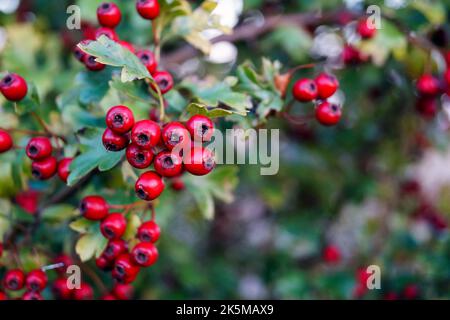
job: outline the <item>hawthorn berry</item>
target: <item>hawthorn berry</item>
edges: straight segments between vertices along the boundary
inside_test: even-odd
[[[191,141],[191,137],[188,131],[184,125],[179,122],[174,122],[169,123],[164,126],[161,133],[162,139],[166,147],[170,150],[174,149],[177,146],[182,147],[189,146]]]
[[[155,73],[157,69],[157,61],[152,51],[148,50],[141,50],[136,53],[136,55],[144,65],[151,74]]]
[[[123,135],[116,133],[109,128],[106,128],[106,129],[103,134],[102,139],[103,144],[106,150],[113,152],[117,152],[122,150],[126,148],[129,143],[129,139],[127,135]]]
[[[153,171],[149,171],[142,174],[138,179],[135,184],[135,191],[138,197],[146,201],[151,201],[159,197],[163,191],[165,186],[163,181],[160,175]]]
[[[29,292],[25,292],[22,297],[22,300],[43,300],[43,299],[42,295],[38,292],[28,291]]]
[[[13,144],[13,141],[10,134],[7,131],[0,129],[0,153],[3,153],[8,151],[12,148]]]
[[[120,213],[112,213],[105,217],[102,221],[100,227],[102,234],[108,239],[116,239],[121,237],[124,233],[126,228],[127,222],[124,216]]]
[[[210,118],[203,115],[194,115],[187,121],[186,126],[191,136],[194,141],[199,141],[203,142],[210,141],[213,135],[214,131],[214,125]]]
[[[6,294],[4,292],[0,291],[0,301],[4,301],[9,299],[8,298]]]
[[[24,286],[25,282],[25,275],[23,271],[19,269],[13,269],[6,272],[3,279],[3,284],[6,289],[13,291],[21,290]]]
[[[7,100],[16,102],[22,100],[26,95],[28,91],[28,87],[26,81],[22,77],[17,74],[13,73],[9,73],[3,77],[0,81],[0,91]]]
[[[162,94],[164,94],[171,90],[173,88],[174,82],[172,76],[169,72],[165,71],[155,71],[152,75],[154,79]],[[155,85],[151,85],[152,89],[156,91]]]
[[[129,253],[124,253],[119,256],[115,261],[114,267],[112,273],[113,278],[117,280],[119,283],[128,284],[134,281],[140,270],[140,267],[133,262],[132,258]]]
[[[117,298],[112,294],[108,294],[104,295],[101,299],[101,300],[110,301],[117,300]]]
[[[53,260],[54,264],[62,264],[62,266],[56,269],[56,271],[62,274],[65,274],[66,271],[68,266],[73,265],[73,262],[71,257],[67,255],[63,254],[62,254],[58,256]]]
[[[185,185],[184,181],[180,178],[173,178],[171,182],[171,188],[175,191],[181,191],[185,189]]]
[[[419,114],[424,118],[427,119],[431,119],[435,117],[438,111],[437,103],[435,98],[433,97],[422,96],[417,99],[416,104],[416,109]]]
[[[19,206],[26,212],[32,215],[36,213],[38,205],[39,199],[39,194],[40,193],[35,190],[30,189],[30,190],[20,192],[16,195],[14,199],[18,206]]]
[[[315,117],[317,121],[321,124],[326,126],[330,126],[334,125],[338,123],[342,115],[342,111],[340,106],[336,104],[325,101],[317,106],[316,105],[315,113]]]
[[[39,160],[33,161],[31,169],[32,169],[32,174],[35,179],[44,180],[46,180],[54,176],[57,170],[57,162],[56,158],[51,156],[42,160]]]
[[[64,158],[59,161],[57,171],[58,175],[63,182],[66,183],[67,181],[67,179],[70,173],[70,165],[73,159],[74,158]]]
[[[332,75],[328,73],[323,72],[316,77],[314,81],[315,81],[317,88],[318,92],[318,96],[320,99],[324,99],[328,98],[334,94],[337,90],[339,86],[339,84],[336,78]]]
[[[136,4],[136,8],[138,12],[141,17],[148,20],[152,20],[158,17],[160,12],[160,7],[158,1],[159,0],[138,0]]]
[[[364,39],[368,39],[373,38],[376,34],[377,33],[377,29],[370,23],[369,19],[365,18],[358,21],[356,29],[359,35]]]
[[[106,66],[106,65],[96,61],[96,57],[88,54],[86,54],[83,59],[83,62],[87,69],[91,71],[99,71],[103,70]]]
[[[107,3],[103,3],[98,7],[97,12],[97,16],[99,24],[105,27],[112,28],[114,28],[120,23],[121,19],[121,12],[117,5],[115,3],[111,2],[105,2]]]
[[[161,130],[158,124],[151,120],[142,120],[137,122],[132,129],[131,134],[131,139],[134,144],[141,148],[148,149],[156,146],[159,142],[161,135]]]
[[[418,93],[425,96],[434,96],[440,93],[440,87],[439,80],[432,75],[430,74],[422,74],[417,81],[416,86]]]
[[[133,53],[135,53],[136,50],[134,46],[130,43],[126,41],[120,40],[117,42],[124,48],[128,50]]]
[[[134,262],[138,265],[142,267],[148,267],[152,265],[157,261],[158,257],[158,252],[156,247],[152,243],[148,242],[140,242],[132,249],[131,254],[132,257]]]
[[[91,220],[101,220],[108,215],[108,205],[104,198],[100,196],[93,195],[87,196],[81,201],[80,208],[81,213],[86,219]]]
[[[96,266],[100,269],[104,271],[108,271],[112,270],[113,264],[113,260],[111,260],[106,257],[102,254],[95,260]]]
[[[26,286],[29,291],[35,292],[39,292],[43,290],[44,290],[47,285],[48,280],[47,276],[45,272],[39,269],[37,269],[29,272],[26,277]]]
[[[128,248],[127,242],[122,239],[110,239],[105,249],[102,254],[105,258],[111,261],[113,261],[121,254],[125,252],[127,252]]]
[[[337,263],[339,262],[341,258],[341,254],[339,248],[333,245],[327,245],[324,249],[322,253],[323,260],[328,263],[332,264]]]
[[[29,158],[33,160],[41,160],[51,156],[53,149],[49,138],[45,137],[35,137],[31,139],[30,140],[26,147],[26,153]]]
[[[95,38],[97,39],[101,37],[101,36],[105,36],[114,41],[118,41],[118,37],[116,33],[113,29],[104,27],[101,27],[97,29],[95,33]]]
[[[356,65],[360,63],[368,61],[368,57],[359,50],[351,45],[345,45],[342,52],[342,58],[343,62],[347,65]]]
[[[152,220],[145,222],[141,224],[137,231],[137,238],[142,242],[149,242],[154,243],[159,240],[160,234],[160,227]]]
[[[139,148],[136,144],[130,144],[127,148],[126,153],[126,157],[131,166],[132,166],[138,169],[143,169],[148,167],[151,165],[154,156],[152,151],[150,150],[143,149]]]
[[[56,298],[59,299],[63,300],[67,300],[71,299],[72,295],[72,290],[68,288],[67,282],[68,280],[64,278],[57,278],[53,283],[52,287],[52,291]]]
[[[163,151],[158,154],[155,158],[154,164],[154,168],[157,173],[164,177],[172,177],[179,176],[183,169],[182,157],[177,154],[170,151]]]
[[[133,128],[135,122],[133,113],[128,107],[121,105],[115,106],[109,109],[106,115],[106,123],[109,128],[116,133],[121,134],[128,132]]]
[[[215,162],[214,155],[208,148],[198,147],[194,147],[190,150],[189,154],[184,156],[184,166],[188,172],[194,175],[200,176],[205,175],[209,173],[213,170],[215,166]]]
[[[122,300],[128,300],[132,298],[134,293],[134,290],[132,286],[128,284],[126,284],[116,283],[113,288],[112,291],[112,295],[116,298]]]
[[[84,282],[82,282],[79,289],[73,289],[72,292],[73,299],[78,300],[92,300],[94,295],[92,287],[88,284]]]
[[[313,80],[304,78],[305,79],[300,79],[296,82],[295,83],[292,90],[293,95],[295,99],[301,102],[306,102],[311,101],[317,98],[318,94],[318,89],[316,84]]]

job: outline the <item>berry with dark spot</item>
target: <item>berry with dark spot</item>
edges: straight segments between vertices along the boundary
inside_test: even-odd
[[[138,197],[146,201],[151,201],[159,197],[163,191],[165,186],[163,181],[160,175],[153,171],[149,171],[144,173],[140,176],[136,182],[135,187],[135,191]]]

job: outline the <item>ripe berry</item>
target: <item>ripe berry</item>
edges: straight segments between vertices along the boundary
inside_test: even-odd
[[[155,158],[154,167],[157,173],[164,177],[172,177],[179,176],[183,169],[182,158],[177,154],[170,151],[163,151],[158,154]]]
[[[316,107],[315,112],[315,116],[317,121],[323,125],[327,126],[331,126],[337,124],[339,121],[342,115],[341,107],[335,104],[327,102],[323,102]]]
[[[107,258],[102,254],[95,260],[96,266],[100,269],[104,271],[108,271],[112,270],[113,264],[113,260],[111,260]]]
[[[43,298],[39,292],[25,292],[22,297],[22,300],[43,300]]]
[[[134,290],[132,286],[128,284],[124,284],[116,283],[113,288],[112,291],[113,296],[118,299],[123,300],[130,300],[133,296],[133,292]]]
[[[69,300],[72,296],[72,290],[68,288],[67,282],[68,280],[64,278],[58,278],[53,282],[52,291],[56,298],[58,299],[65,300]]]
[[[153,220],[142,223],[141,225],[138,229],[137,234],[137,238],[142,242],[149,242],[154,243],[159,239],[160,235],[160,228]]]
[[[155,57],[152,51],[148,50],[141,50],[136,53],[136,55],[141,61],[150,73],[153,74],[157,69],[157,62]]]
[[[143,267],[148,267],[152,265],[157,261],[158,257],[158,253],[157,249],[152,243],[146,242],[140,242],[132,249],[131,254],[132,257],[134,262],[139,265]]]
[[[183,180],[179,178],[174,178],[171,182],[171,188],[175,191],[181,191],[185,189],[185,184]]]
[[[121,135],[115,132],[108,128],[106,128],[103,134],[102,139],[103,144],[106,150],[113,152],[117,152],[122,150],[126,148],[129,143],[129,139],[127,135]]]
[[[317,86],[313,80],[304,78],[297,81],[294,85],[292,91],[293,95],[295,99],[301,102],[306,102],[311,101],[317,98],[318,94],[318,90]]]
[[[26,153],[29,158],[33,160],[41,160],[51,156],[52,152],[52,147],[51,143],[49,139],[45,137],[33,137],[28,143],[26,147]]]
[[[130,52],[135,53],[135,49],[133,45],[130,43],[126,41],[120,40],[117,42],[124,48],[130,51]]]
[[[182,147],[189,146],[191,141],[191,137],[188,131],[184,125],[179,122],[170,122],[164,126],[161,133],[163,142],[169,150],[173,149],[177,146]],[[177,150],[180,151],[182,150]]]
[[[21,76],[11,73],[4,76],[0,81],[0,91],[8,101],[19,101],[23,99],[26,95],[28,91],[28,87],[26,82]]]
[[[11,149],[13,145],[13,141],[10,135],[7,131],[0,129],[0,153],[2,153],[6,152]]]
[[[76,300],[92,300],[93,298],[93,290],[91,286],[89,284],[82,282],[79,289],[73,289],[73,298]]]
[[[215,162],[214,155],[208,148],[198,147],[194,147],[190,149],[190,154],[184,157],[184,165],[187,171],[194,175],[201,176],[207,174],[213,170],[215,166]]]
[[[369,21],[369,19],[365,19],[367,18],[359,20],[359,21],[356,28],[359,35],[364,39],[369,39],[375,36],[377,31],[377,30]]]
[[[368,56],[365,55],[360,51],[356,48],[350,45],[345,45],[342,54],[342,58],[343,62],[347,65],[355,65],[360,63],[365,62],[368,60]]]
[[[416,87],[418,91],[419,94],[427,96],[434,96],[440,93],[440,87],[439,80],[430,74],[424,74],[417,80]]]
[[[158,17],[160,12],[160,9],[159,4],[157,0],[138,0],[136,4],[136,8],[138,12],[143,18],[148,20],[152,20]]]
[[[113,261],[121,254],[127,251],[128,247],[127,242],[122,239],[113,239],[108,242],[108,243],[102,255],[103,256],[107,259],[111,261]]]
[[[162,94],[166,93],[172,89],[174,84],[173,79],[170,73],[166,71],[157,71],[152,74],[152,75]],[[152,88],[155,92],[157,90],[156,89],[152,84]]]
[[[106,65],[96,61],[96,59],[94,56],[87,54],[86,54],[83,59],[83,62],[88,70],[93,71],[99,71],[103,70],[106,66]]]
[[[194,141],[202,141],[200,142],[210,141],[213,135],[214,131],[214,126],[210,118],[203,115],[194,115],[187,121],[186,126],[191,136]]]
[[[0,301],[4,301],[9,299],[8,298],[6,294],[4,292],[0,291]]]
[[[47,285],[48,280],[47,276],[45,272],[39,269],[29,272],[26,278],[26,286],[29,291],[38,292],[44,290]]]
[[[114,41],[118,41],[118,37],[116,33],[113,29],[104,27],[100,27],[102,28],[98,28],[95,33],[95,38],[97,39],[104,35],[105,36]]]
[[[149,149],[157,145],[159,142],[161,134],[161,130],[159,126],[156,122],[149,120],[143,120],[136,122],[131,132],[131,141],[141,148]]]
[[[119,282],[124,284],[128,284],[134,281],[136,277],[140,270],[140,267],[134,263],[129,253],[124,253],[117,258],[113,269],[112,274],[113,278]]]
[[[116,133],[123,134],[131,130],[134,125],[134,117],[133,113],[129,108],[125,106],[120,105],[110,108],[106,115],[106,123],[109,128]]]
[[[121,12],[117,5],[112,2],[108,2],[110,3],[104,3],[99,6],[97,10],[97,16],[99,24],[105,27],[112,28],[114,28],[120,23],[121,19]]]
[[[3,279],[3,283],[5,288],[9,290],[15,291],[20,290],[22,289],[25,283],[25,276],[24,272],[19,269],[14,269],[6,272]]]
[[[165,186],[163,181],[160,175],[153,171],[149,171],[144,173],[140,176],[136,182],[135,187],[135,191],[139,198],[144,200],[149,201],[156,199],[163,191]]]
[[[68,255],[62,254],[61,254],[54,259],[54,263],[57,264],[63,264],[62,266],[56,269],[56,271],[62,274],[65,274],[68,266],[73,265],[73,263],[72,259]]]
[[[117,300],[116,297],[112,294],[108,294],[104,295],[101,299],[101,300],[110,301]]]
[[[139,169],[143,169],[148,167],[151,165],[154,156],[152,151],[139,148],[136,144],[132,144],[127,147],[126,153],[126,157],[131,166],[132,166]]]
[[[321,99],[325,99],[333,95],[337,90],[339,86],[339,84],[336,78],[332,75],[324,72],[320,74],[315,78],[315,82],[317,86],[318,92],[318,97]]]
[[[56,173],[57,169],[57,161],[55,157],[49,157],[42,160],[33,161],[32,166],[32,174],[35,179],[44,180],[46,180],[52,177]]]
[[[433,97],[422,96],[417,99],[416,104],[416,109],[421,116],[426,119],[431,119],[435,117],[438,111],[436,99]]]
[[[58,175],[62,181],[66,183],[67,181],[67,179],[70,173],[70,165],[73,159],[71,158],[64,158],[59,161],[59,162],[57,171]]]
[[[341,258],[340,249],[333,245],[327,245],[324,249],[322,253],[322,254],[324,261],[331,264],[339,262]]]
[[[103,197],[99,196],[91,195],[93,196],[87,196],[81,201],[80,208],[81,213],[86,219],[91,220],[101,220],[108,215],[108,205]]]
[[[108,239],[116,239],[121,237],[124,233],[126,228],[127,222],[125,218],[122,214],[118,213],[110,213],[106,218],[105,217],[101,223],[100,228],[103,235]]]

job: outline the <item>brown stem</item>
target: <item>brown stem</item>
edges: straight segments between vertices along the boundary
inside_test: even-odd
[[[106,286],[98,275],[87,265],[81,262],[80,261],[79,265],[83,272],[88,275],[88,277],[92,280],[102,293],[103,295],[108,293],[109,291]]]
[[[67,139],[64,136],[53,133],[52,131],[45,122],[36,112],[32,111],[31,113],[33,117],[34,117],[42,128],[43,128],[47,135],[51,136],[57,139],[61,139],[64,143],[67,143]]]

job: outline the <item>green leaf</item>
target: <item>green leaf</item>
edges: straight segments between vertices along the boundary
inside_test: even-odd
[[[98,227],[98,223],[94,221],[88,220],[84,218],[80,218],[76,220],[69,224],[69,227],[73,230],[79,233],[86,233],[93,230],[97,227]]]
[[[46,221],[52,223],[60,223],[66,221],[71,218],[77,215],[78,215],[78,211],[72,205],[64,204],[58,204],[60,205],[56,205],[46,208],[42,213],[42,218]]]
[[[14,103],[16,113],[20,115],[22,115],[30,112],[35,110],[39,107],[40,103],[40,101],[36,86],[32,83],[28,83],[28,91],[26,97],[25,97],[20,101]]]
[[[411,6],[423,14],[431,23],[436,25],[440,25],[446,22],[446,10],[445,6],[443,2],[435,1],[412,1]]]
[[[210,118],[224,117],[227,116],[235,114],[231,111],[226,109],[220,108],[209,108],[205,105],[200,103],[191,103],[187,106],[186,111],[191,115],[204,115]]]
[[[107,239],[99,232],[95,233],[89,233],[84,235],[80,237],[76,244],[75,249],[76,252],[79,256],[82,262],[88,261],[90,259],[95,256],[98,257],[102,253],[105,248],[107,244]]]
[[[123,237],[124,240],[129,241],[135,238],[137,233],[137,230],[142,223],[141,220],[137,214],[129,214],[127,217],[127,227]]]

